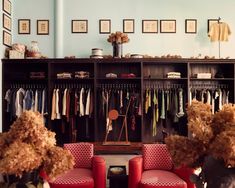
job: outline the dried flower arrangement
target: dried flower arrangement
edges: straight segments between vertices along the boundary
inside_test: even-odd
[[[29,111],[25,111],[11,126],[10,131],[0,134],[0,173],[7,175],[13,174],[17,176],[21,177],[24,172],[29,172],[34,170],[40,168],[46,172],[48,176],[52,179],[70,169],[73,168],[74,163],[74,159],[71,153],[67,150],[56,146],[55,133],[48,130],[44,125],[43,118],[40,113],[36,112]]]
[[[187,108],[188,120],[188,128],[191,134],[192,134],[192,138],[174,135],[167,137],[165,141],[170,152],[175,166],[203,167],[205,161],[208,156],[211,156],[218,161],[222,161],[223,167],[227,169],[229,168],[231,169],[235,167],[235,104],[227,104],[223,106],[222,110],[213,114],[211,112],[211,106],[195,100],[193,100],[191,105]]]
[[[115,43],[120,44],[127,43],[131,40],[128,38],[128,35],[119,31],[114,32],[116,33],[111,33],[108,38],[107,41],[111,43]]]

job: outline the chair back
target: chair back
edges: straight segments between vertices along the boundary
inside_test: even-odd
[[[156,169],[163,170],[171,170],[173,167],[173,162],[172,160],[169,152],[166,145],[164,144],[143,144],[142,150],[143,156],[143,169],[146,170]]]
[[[82,142],[80,143],[72,143],[64,144],[64,148],[68,149],[71,152],[75,159],[75,168],[91,168],[92,166],[92,160],[94,153],[94,148],[93,144],[89,143]]]

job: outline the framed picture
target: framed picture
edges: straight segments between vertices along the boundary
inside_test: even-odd
[[[3,44],[9,47],[12,45],[12,38],[11,34],[5,31],[3,31]]]
[[[134,19],[123,19],[123,33],[134,33]]]
[[[185,22],[185,33],[193,33],[191,34],[197,33],[197,20],[195,19],[186,19]]]
[[[207,28],[207,32],[211,31],[210,30],[210,26],[215,23],[218,23],[218,19],[208,19]]]
[[[3,28],[8,29],[6,30],[11,31],[12,23],[11,18],[5,14],[3,12]]]
[[[18,22],[18,34],[30,34],[30,19],[19,19]]]
[[[88,33],[88,20],[72,20],[71,25],[71,29],[72,33]]]
[[[2,0],[2,7],[3,11],[4,11],[10,15],[11,15],[11,4],[10,0]]]
[[[142,20],[142,33],[158,33],[158,20]]]
[[[176,20],[160,20],[160,32],[163,33],[176,33]]]
[[[37,20],[37,35],[49,35],[49,20]]]
[[[111,33],[111,20],[109,19],[103,19],[99,20],[99,33],[102,34],[107,34]]]

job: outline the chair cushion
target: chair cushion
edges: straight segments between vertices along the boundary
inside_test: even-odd
[[[143,172],[142,177],[140,182],[141,188],[161,188],[165,187],[170,188],[168,187],[175,188],[187,188],[187,186],[186,182],[182,180],[182,179],[172,172],[168,171],[160,170],[148,170]]]
[[[92,170],[88,169],[80,168],[75,168],[58,177],[55,181],[51,182],[50,183],[51,188],[63,188],[61,187],[68,188],[76,187],[79,188],[79,187],[86,188],[93,188],[94,186],[94,180],[92,174]]]
[[[173,167],[173,163],[169,152],[165,144],[144,144],[142,148],[143,156],[143,164],[144,170],[156,169],[161,170],[171,170]]]
[[[75,168],[91,168],[92,164],[92,158],[94,154],[93,149],[93,144],[89,143],[72,143],[68,144],[64,144],[64,148],[68,149],[71,152],[75,159]]]

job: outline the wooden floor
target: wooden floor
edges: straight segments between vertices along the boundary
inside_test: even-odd
[[[95,142],[94,145],[94,149],[96,154],[139,154],[141,153],[142,143],[143,142],[132,142],[128,145],[125,145],[125,143],[106,143],[105,144],[102,142]]]

